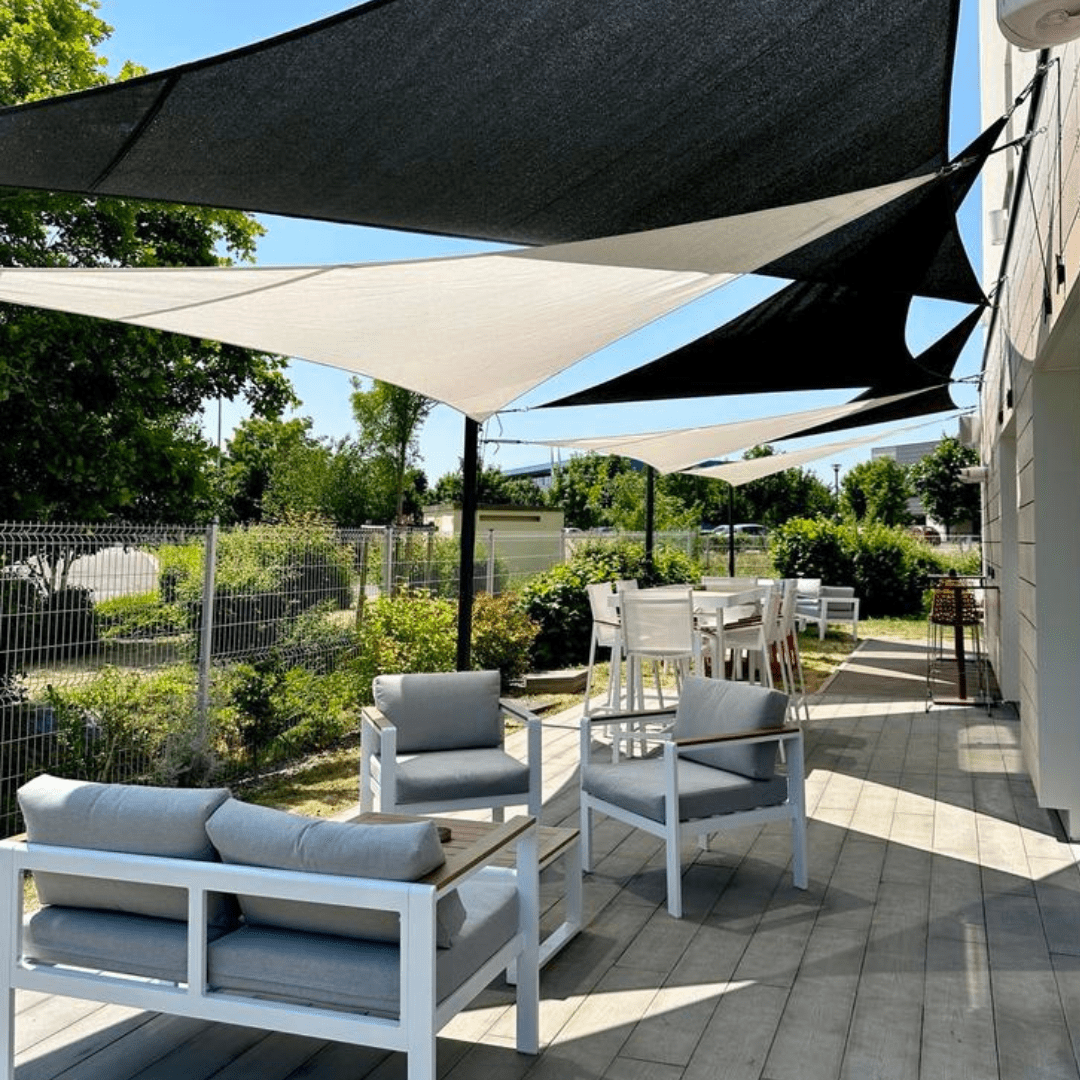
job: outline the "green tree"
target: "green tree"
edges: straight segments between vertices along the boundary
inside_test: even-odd
[[[0,493],[0,517],[7,519],[85,519],[199,520],[215,510],[211,468],[216,451],[200,434],[197,421],[206,398],[245,398],[255,415],[275,415],[293,398],[279,359],[217,343],[60,313],[0,304],[0,420],[6,435],[0,447],[0,467],[6,480]],[[211,266],[236,259],[251,260],[261,228],[255,220],[239,212],[35,192],[0,192],[0,266]],[[112,30],[96,16],[96,0],[0,0],[0,106],[106,83],[103,60],[95,51]],[[127,63],[124,76],[138,70]]]
[[[801,468],[793,467],[741,485],[735,492],[735,521],[756,522],[773,529],[793,518],[809,517],[833,512],[836,504],[832,493],[814,474]],[[772,445],[753,447],[743,455],[745,460],[773,456],[777,453]],[[722,520],[726,522],[726,509]]]
[[[403,521],[409,469],[418,461],[418,438],[421,429],[436,402],[410,390],[377,379],[370,390],[364,390],[359,378],[352,379],[354,390],[351,399],[353,413],[359,429],[359,439],[362,449],[385,463],[393,490],[395,503],[394,520]]]
[[[479,504],[487,505],[543,506],[545,502],[544,493],[536,483],[528,478],[508,476],[497,467],[480,469],[477,482]],[[460,471],[443,474],[429,492],[432,503],[445,503],[460,504],[462,500],[462,476]]]
[[[573,456],[556,467],[548,494],[548,505],[564,510],[565,525],[586,530],[614,524],[615,478],[634,471],[635,467],[630,459],[617,456],[589,453]]]
[[[889,526],[906,525],[912,520],[907,504],[912,492],[908,469],[891,458],[881,457],[857,464],[846,473],[842,482],[841,509],[859,520],[873,521]]]
[[[964,446],[957,438],[949,436],[942,439],[934,450],[911,467],[911,478],[914,489],[929,515],[943,524],[949,533],[955,526],[966,521],[977,522],[980,512],[980,491],[978,485],[964,482],[960,477],[961,469],[978,464],[978,454],[974,449]]]

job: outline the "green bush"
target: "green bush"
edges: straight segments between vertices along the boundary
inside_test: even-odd
[[[456,605],[451,601],[416,592],[390,597],[379,597],[366,602],[359,637],[358,655],[346,665],[355,678],[358,698],[361,703],[371,704],[371,682],[378,674],[446,671],[453,670],[456,660]]]
[[[525,613],[514,595],[506,594],[493,597],[485,595],[477,596],[473,607],[471,643],[472,651],[472,667],[479,670],[500,670],[504,688],[512,681],[520,678],[530,670],[530,651],[540,629]]]
[[[183,631],[185,622],[183,615],[174,604],[164,603],[158,591],[117,597],[97,602],[95,608],[99,633],[102,640],[138,638],[175,634]]]
[[[264,655],[287,635],[292,624],[303,612],[320,605],[343,609],[352,603],[353,552],[349,546],[338,543],[331,528],[311,524],[300,526],[258,526],[222,532],[218,539],[211,653],[247,657]],[[161,550],[159,590],[166,601],[181,604],[198,641],[202,626],[203,548],[201,542]]]
[[[531,662],[534,669],[557,669],[587,661],[592,625],[592,617],[586,586],[594,582],[636,579],[643,585],[671,584],[694,581],[699,575],[692,561],[682,551],[664,546],[655,549],[652,574],[646,572],[643,546],[632,542],[606,543],[601,541],[579,545],[569,561],[531,579],[522,586],[520,601],[522,609],[540,628],[532,648]]]
[[[901,528],[872,523],[859,525],[849,522],[839,524],[819,517],[818,519],[792,519],[773,533],[770,550],[778,576],[820,578],[826,585],[853,585],[860,600],[860,614],[867,617],[910,614],[923,610],[923,596],[930,575],[944,573],[947,561],[927,545]]]

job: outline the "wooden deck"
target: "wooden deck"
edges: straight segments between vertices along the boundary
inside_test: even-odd
[[[534,1059],[515,1053],[509,989],[496,984],[439,1039],[440,1075],[455,1080],[583,1080],[869,1080],[875,1078],[942,1080],[1077,1080],[1080,1045],[1080,882],[1076,847],[1060,840],[1021,767],[1018,722],[1005,711],[938,707],[925,713],[920,648],[864,641],[850,670],[815,699],[807,729],[810,889],[801,893],[790,884],[788,835],[782,826],[753,828],[715,838],[713,851],[684,850],[684,919],[672,920],[665,911],[663,860],[658,841],[606,819],[596,831],[598,867],[585,884],[586,928],[541,974],[543,1053]],[[17,1003],[18,1080],[205,1080],[328,1080],[404,1078],[403,1056],[24,993]],[[545,733],[546,824],[576,824],[576,724],[550,724]],[[865,677],[878,667],[881,683]]]

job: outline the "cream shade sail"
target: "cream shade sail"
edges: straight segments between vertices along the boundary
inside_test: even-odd
[[[918,424],[908,425],[832,443],[772,455],[703,467],[683,470],[690,474],[722,480],[736,487],[760,478],[826,458],[833,457],[851,449],[874,442],[883,443],[911,430],[925,426],[925,421]]]
[[[695,471],[690,467],[706,460],[796,434],[800,431],[901,400],[911,394],[900,394],[884,398],[877,398],[779,415],[709,426],[637,434],[546,440],[531,440],[541,445],[572,448],[626,456],[649,464],[660,472]]]
[[[0,300],[104,318],[310,360],[402,385],[482,420],[571,364],[726,283],[733,274],[748,272],[934,179],[926,176],[815,202],[608,238],[472,256],[386,263],[301,267],[124,268],[17,268],[0,270]]]

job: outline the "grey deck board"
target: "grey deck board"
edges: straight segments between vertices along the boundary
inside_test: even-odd
[[[439,1080],[854,1080],[1080,1080],[1080,847],[1066,843],[1019,768],[1017,721],[974,709],[936,707],[925,713],[921,681],[883,677],[875,691],[870,670],[892,673],[905,661],[918,671],[922,650],[872,640],[859,647],[855,677],[840,676],[812,701],[806,732],[810,888],[802,893],[790,884],[790,835],[780,825],[738,830],[715,837],[708,851],[688,842],[682,850],[685,918],[673,921],[666,913],[663,849],[659,841],[609,819],[596,820],[593,869],[585,881],[586,928],[544,970],[541,981],[541,1053],[534,1058],[515,1052],[512,991],[499,979],[441,1034],[438,1045]],[[248,1080],[405,1080],[405,1059],[397,1054],[26,993],[16,995],[17,1080]],[[573,716],[545,722],[545,823],[577,826],[577,734]],[[546,921],[558,919],[559,880],[549,872],[543,890]]]

